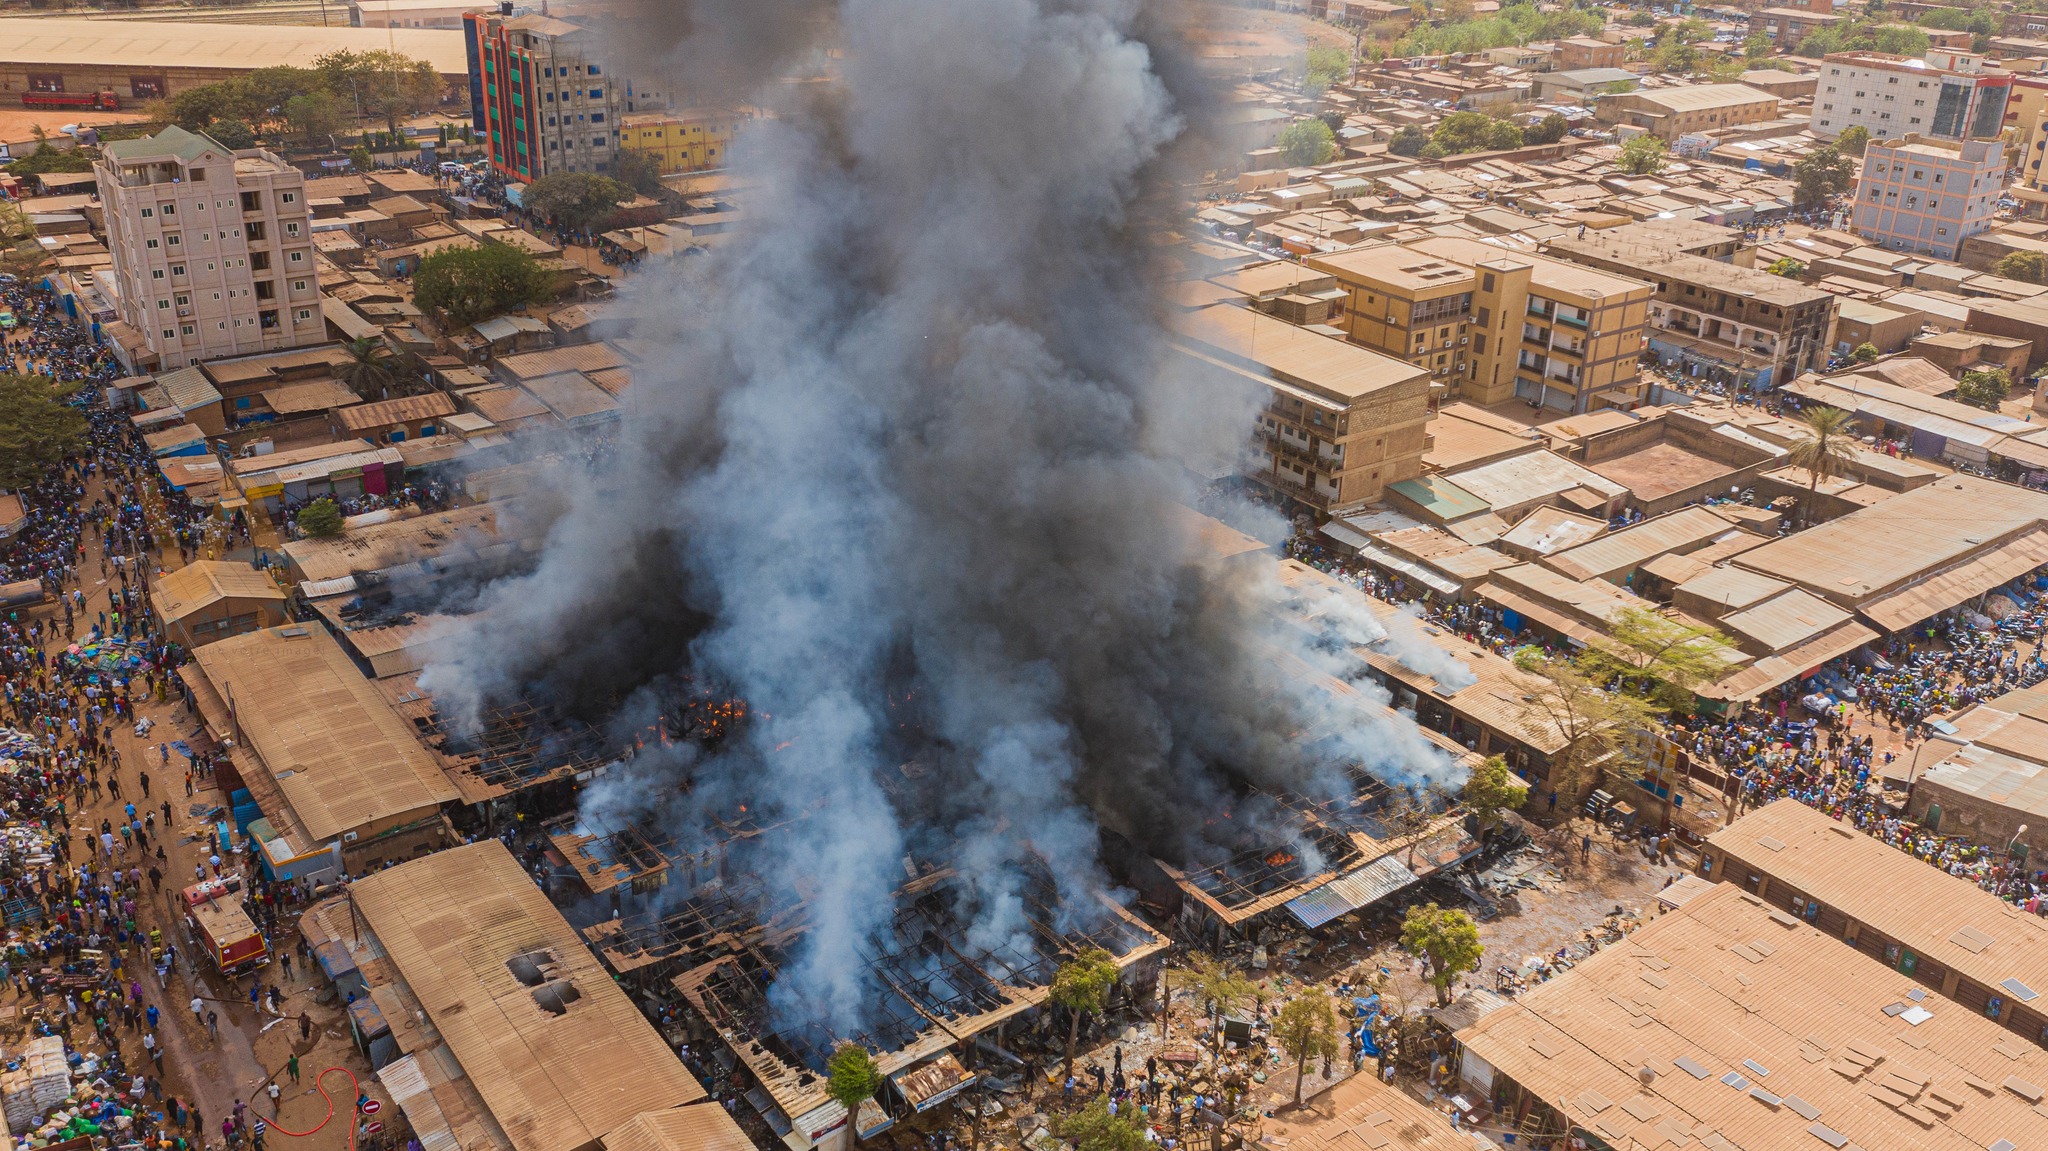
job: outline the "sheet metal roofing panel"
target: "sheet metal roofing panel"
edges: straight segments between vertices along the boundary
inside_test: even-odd
[[[1711,569],[1680,584],[1676,590],[1686,596],[1706,603],[1739,610],[1761,602],[1793,587],[1790,583],[1736,567],[1726,566]]]
[[[311,837],[320,842],[454,799],[459,793],[412,731],[349,659],[336,640],[318,627],[271,628],[197,648],[194,655],[207,678],[233,707],[234,723]]]
[[[1964,474],[1954,474],[1909,492],[1745,552],[1732,560],[1737,566],[1804,586],[1825,598],[1851,606],[1987,549],[1991,541],[2013,536],[2048,519],[2048,494]]]
[[[1576,579],[1604,578],[1629,572],[1657,556],[1697,546],[1740,530],[1704,507],[1692,506],[1649,518],[1548,558],[1548,563]]]
[[[367,876],[350,887],[358,910],[516,1151],[574,1151],[587,1146],[645,1112],[703,1099],[703,1090],[501,842],[488,840],[423,857]],[[559,1012],[549,1005],[569,999]]]
[[[1699,895],[1457,1034],[1468,1049],[1616,1147],[1687,1145],[1711,1131],[1745,1151],[1820,1147],[1810,1129],[1815,1122],[1870,1150],[1982,1151],[2003,1137],[2024,1144],[2048,1134],[2048,1122],[2019,1093],[1996,1086],[2011,1078],[2048,1082],[2048,1052],[2015,1038],[1996,1023],[1950,1000],[1929,1000],[1929,1018],[1912,1026],[1884,1011],[1901,999],[1912,981],[1792,917],[1775,912],[1730,884]],[[1908,1113],[1873,1093],[1893,1073],[1916,1081],[1896,1099],[1916,1108]]]
[[[1369,905],[1417,881],[1418,877],[1395,855],[1388,855],[1361,866],[1329,883],[1286,904],[1287,909],[1307,928],[1315,928],[1350,912]]]
[[[1752,641],[1766,652],[1774,653],[1790,649],[1853,618],[1848,611],[1799,589],[1788,589],[1780,594],[1722,618],[1720,622],[1722,627]]]
[[[2048,920],[2024,914],[1967,880],[1953,877],[1796,801],[1783,799],[1749,813],[1708,838],[1708,850],[1746,862],[1752,870],[1766,873],[1950,969],[1989,987],[2016,977],[2031,987],[2048,989]],[[1996,942],[1974,952],[1949,941],[1964,926],[1990,933]],[[1758,845],[1767,837],[1785,845],[1775,851]]]
[[[605,1135],[603,1141],[604,1151],[754,1151],[754,1144],[721,1105],[708,1100],[688,1105],[641,1113]]]
[[[1942,611],[1961,604],[2048,564],[2048,528],[2036,528],[2006,543],[1892,593],[1864,602],[1858,610],[1877,627],[1888,632],[1900,631]]]

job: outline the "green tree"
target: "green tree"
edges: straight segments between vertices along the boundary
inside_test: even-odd
[[[1796,422],[1805,437],[1788,452],[1787,465],[1808,471],[1809,484],[1802,516],[1810,523],[1818,484],[1843,474],[1855,461],[1855,422],[1851,413],[1828,406],[1820,406],[1803,411]]]
[[[1657,24],[1657,17],[1648,10],[1633,10],[1624,21],[1629,27],[1644,28],[1651,27]]]
[[[1769,56],[1774,46],[1774,42],[1770,36],[1762,32],[1756,32],[1748,36],[1743,43],[1744,58],[1752,63],[1760,61]]]
[[[1105,949],[1095,948],[1081,953],[1058,968],[1049,991],[1050,1000],[1067,1010],[1070,1023],[1065,1052],[1065,1076],[1073,1076],[1081,1020],[1084,1015],[1106,1011],[1110,994],[1118,982],[1119,972],[1112,954]]]
[[[1502,814],[1520,809],[1527,800],[1528,787],[1517,780],[1502,756],[1491,756],[1473,769],[1464,786],[1462,796],[1464,805],[1478,820],[1482,827],[1491,827],[1499,822]]]
[[[1435,988],[1438,1006],[1448,1006],[1452,1001],[1451,990],[1460,974],[1478,969],[1485,948],[1480,942],[1476,923],[1464,911],[1440,908],[1435,902],[1408,908],[1402,929],[1402,945],[1411,954],[1425,961],[1429,969],[1428,982]]]
[[[301,509],[296,518],[299,529],[307,536],[313,538],[331,538],[340,536],[345,529],[344,518],[340,510],[331,498],[321,498]]]
[[[1615,162],[1622,171],[1637,175],[1653,174],[1662,170],[1666,163],[1667,146],[1663,140],[1647,134],[1639,134],[1622,143]]]
[[[1332,84],[1349,79],[1352,62],[1350,54],[1342,45],[1320,44],[1309,47],[1304,63],[1302,84],[1304,92],[1312,96],[1319,95]]]
[[[1238,968],[1219,958],[1200,951],[1189,953],[1185,966],[1168,969],[1167,976],[1169,985],[1190,991],[1205,1013],[1227,1014],[1240,1004],[1257,1001],[1263,996],[1258,985],[1245,977]],[[1220,1046],[1221,1028],[1215,1032]]]
[[[1503,6],[1496,15],[1458,21],[1447,21],[1438,25],[1418,24],[1390,48],[1387,54],[1394,57],[1482,52],[1488,49],[1597,33],[1605,24],[1604,14],[1599,9],[1567,7],[1539,8],[1536,4],[1516,3]]]
[[[1431,134],[1431,140],[1444,148],[1449,155],[1486,150],[1491,146],[1492,130],[1496,121],[1485,113],[1473,111],[1459,111],[1446,115]]]
[[[1921,57],[1930,49],[1932,41],[1923,31],[1905,25],[1887,24],[1874,29],[1872,39],[1872,48],[1878,52],[1904,56]]]
[[[2011,377],[2005,369],[1966,370],[1960,378],[1956,396],[1961,402],[1996,412],[2011,392]]]
[[[1856,346],[1852,351],[1851,356],[1852,360],[1859,364],[1868,364],[1876,361],[1882,354],[1874,344],[1866,342]]]
[[[1436,160],[1445,158],[1451,153],[1441,144],[1432,140],[1423,146],[1417,154],[1417,158],[1428,160]]]
[[[1524,142],[1531,145],[1556,143],[1565,137],[1569,130],[1569,121],[1561,114],[1552,112],[1523,132]]]
[[[348,113],[344,104],[335,94],[323,88],[292,95],[283,104],[283,116],[288,129],[303,141],[310,143],[328,139],[341,132],[346,125]]]
[[[544,302],[549,296],[549,276],[532,254],[518,247],[486,242],[478,246],[444,249],[422,259],[414,276],[415,304],[424,310],[443,312],[450,323],[460,328],[524,305]]]
[[[1319,991],[1311,990],[1285,1004],[1272,1025],[1272,1035],[1284,1053],[1296,1061],[1296,1079],[1293,1106],[1300,1108],[1306,1067],[1311,1059],[1333,1060],[1338,1052],[1338,1032],[1336,1018],[1328,996]]]
[[[1407,157],[1418,156],[1424,147],[1431,142],[1429,134],[1413,124],[1398,129],[1388,142],[1387,151],[1392,155]]]
[[[18,490],[42,481],[53,468],[85,446],[87,418],[66,402],[76,389],[43,376],[0,372],[0,490]]]
[[[358,144],[349,151],[349,159],[353,170],[359,173],[371,171],[375,166],[375,160],[367,145]]]
[[[1527,722],[1553,729],[1561,746],[1552,754],[1548,784],[1571,807],[1597,782],[1603,765],[1634,738],[1634,733],[1654,722],[1657,711],[1649,702],[1633,694],[1607,690],[1600,669],[1571,660],[1549,658],[1540,648],[1526,647],[1515,652],[1513,663],[1531,678],[1520,705]]]
[[[206,134],[224,148],[236,151],[254,148],[256,144],[256,135],[252,126],[244,120],[236,119],[216,120],[206,127]]]
[[[1508,150],[1521,147],[1524,142],[1524,134],[1521,128],[1511,122],[1497,119],[1490,130],[1487,144],[1488,150]]]
[[[2048,259],[2039,251],[2014,251],[2002,256],[1994,265],[1992,271],[1997,276],[2034,284],[2048,283]]]
[[[1848,191],[1854,184],[1855,164],[1846,156],[1831,146],[1817,149],[1798,161],[1794,169],[1794,203],[1803,208],[1823,207],[1834,197]]]
[[[1802,277],[1807,270],[1807,265],[1795,258],[1787,256],[1779,258],[1771,263],[1766,270],[1771,274],[1783,277],[1796,279]]]
[[[1578,657],[1579,664],[1604,682],[1620,683],[1658,711],[1682,711],[1690,708],[1693,690],[1720,678],[1729,671],[1736,652],[1729,638],[1711,628],[1632,606],[1618,611],[1608,619],[1604,643],[1584,650]]]
[[[1310,118],[1297,121],[1287,126],[1279,135],[1278,145],[1287,166],[1300,167],[1324,163],[1335,155],[1337,148],[1333,132],[1321,119]]]
[[[326,87],[338,95],[346,94],[367,113],[384,118],[389,132],[398,133],[400,122],[438,105],[445,86],[431,63],[385,49],[362,51],[341,50],[315,59],[314,68],[326,78]]]
[[[1860,125],[1855,125],[1840,133],[1833,144],[1834,148],[1843,155],[1851,157],[1861,157],[1866,150],[1871,138],[1870,130]]]
[[[58,173],[80,173],[93,171],[93,158],[82,149],[60,150],[42,141],[25,157],[7,165],[4,170],[11,175],[22,176]]]
[[[1106,1095],[1095,1097],[1080,1111],[1056,1120],[1055,1126],[1060,1139],[1073,1145],[1080,1151],[1152,1151],[1145,1129],[1135,1117],[1137,1112],[1135,1107],[1122,1107],[1113,1115],[1109,1110],[1109,1100]]]
[[[1698,67],[1700,53],[1692,44],[1676,40],[1668,40],[1659,44],[1652,57],[1655,68],[1661,72],[1676,74],[1690,73]]]
[[[351,341],[343,347],[348,359],[335,368],[335,374],[359,399],[367,401],[387,399],[397,381],[391,349],[380,337],[366,337]]]
[[[621,150],[612,162],[611,176],[640,195],[659,198],[666,190],[661,180],[660,163],[648,152]]]
[[[827,1063],[827,1093],[829,1098],[841,1104],[849,1115],[849,1129],[855,1132],[857,1138],[859,1127],[857,1116],[858,1106],[877,1091],[883,1078],[874,1059],[867,1049],[856,1043],[842,1042],[834,1051]]]
[[[561,229],[578,233],[593,231],[613,214],[619,205],[632,201],[634,194],[631,188],[607,176],[586,172],[561,172],[540,177],[531,182],[522,196],[522,203],[526,210]]]

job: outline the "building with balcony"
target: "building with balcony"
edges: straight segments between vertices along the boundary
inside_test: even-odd
[[[1342,511],[1379,498],[1387,485],[1421,475],[1429,405],[1429,372],[1424,368],[1283,321],[1245,307],[1222,303],[1184,314],[1176,319],[1173,345],[1180,358],[1178,367],[1229,389],[1256,388],[1266,399],[1257,416],[1252,448],[1242,470],[1254,482],[1316,511]]]
[[[1835,52],[1824,57],[1811,123],[1814,133],[1830,139],[1851,127],[1863,127],[1876,139],[1891,139],[1910,132],[1945,140],[1996,138],[2003,130],[2014,77],[2002,71],[1986,71],[1984,57],[1972,53],[1936,49],[1919,59],[1876,52]]]
[[[1835,321],[1838,296],[1788,278],[1699,256],[1675,253],[1626,227],[1575,239],[1555,239],[1546,244],[1545,252],[1594,268],[1652,278],[1657,289],[1648,309],[1647,346],[1663,365],[1694,377],[1707,378],[1755,391],[1768,390],[1804,372],[1820,370],[1826,365],[1830,332]]]
[[[1456,389],[1469,369],[1469,322],[1477,276],[1469,267],[1397,244],[1354,249],[1305,259],[1305,267],[1331,275],[1346,294],[1342,314],[1331,319],[1352,342],[1429,370],[1435,384],[1448,391]]]
[[[1868,146],[1855,195],[1853,230],[1880,247],[1955,260],[1965,238],[1990,228],[2006,172],[2002,145],[1994,140],[1970,140],[1944,146],[1911,135]]]
[[[1846,14],[1834,12],[1833,0],[1806,0],[1806,2],[1761,8],[1753,13],[1750,20],[1750,31],[1763,33],[1772,40],[1775,48],[1782,52],[1790,52],[1813,30],[1838,24],[1847,19]]]
[[[109,143],[95,167],[118,294],[116,311],[126,330],[114,332],[123,360],[132,371],[174,369],[218,358],[327,342],[302,173],[271,152],[258,150],[232,151],[208,137],[170,125],[153,137]]]
[[[1609,407],[1632,407],[1642,400],[1639,358],[1653,288],[1646,282],[1542,255],[1459,237],[1432,237],[1410,242],[1410,249],[1473,269],[1475,277],[1465,373],[1459,389],[1462,398],[1485,407],[1513,398],[1569,414]]]
[[[1597,118],[1604,123],[1640,128],[1670,143],[1687,134],[1774,120],[1778,118],[1779,98],[1743,84],[1705,84],[1653,89],[1601,96],[1596,107]]]
[[[488,145],[492,167],[508,179],[523,181],[562,171],[607,172],[622,145],[623,118],[630,113],[667,108],[667,98],[614,75],[603,58],[600,33],[573,21],[540,14],[510,15],[508,3],[498,11],[463,15],[463,33],[469,54],[473,127]]]

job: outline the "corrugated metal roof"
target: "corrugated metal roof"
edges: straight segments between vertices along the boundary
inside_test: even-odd
[[[1859,611],[1884,632],[1900,631],[1940,612],[1968,601],[2048,563],[2048,528],[2037,527],[2016,539],[1978,555],[1954,567],[1925,578],[1897,592],[1864,602]]]
[[[603,1151],[754,1151],[754,1144],[726,1111],[716,1102],[706,1100],[684,1106],[640,1113],[603,1137]]]
[[[350,898],[516,1151],[570,1151],[588,1146],[643,1113],[702,1099],[705,1092],[506,848],[493,838],[414,859],[352,883]]]
[[[1285,907],[1306,927],[1315,928],[1350,912],[1369,905],[1417,881],[1418,877],[1395,855],[1388,855],[1352,870],[1320,888],[1290,901]]]
[[[2039,1143],[2045,1122],[2014,1084],[2048,1083],[2048,1053],[1960,1003],[1929,998],[1926,1019],[1910,1025],[1895,1016],[1912,981],[1882,963],[1726,884],[1720,883],[1457,1034],[1467,1050],[1612,1147],[1699,1146],[1764,1151],[1823,1146],[1815,1125],[1861,1147],[1946,1151],[1981,1151],[2002,1139]],[[1903,853],[1891,854],[1932,876],[1941,874]]]
[[[1725,536],[1737,534],[1742,530],[1702,506],[1691,506],[1653,517],[1555,555],[1543,561],[1576,579],[1606,578],[1631,571],[1657,556],[1698,546]]]
[[[309,834],[319,841],[457,798],[457,791],[417,739],[410,724],[398,717],[330,635],[318,627],[268,629],[202,646],[193,653],[209,681],[229,700],[246,748],[254,751]]]

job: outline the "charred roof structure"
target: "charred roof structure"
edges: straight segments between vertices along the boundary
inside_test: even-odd
[[[466,804],[482,803],[536,787],[601,772],[619,758],[619,751],[596,728],[568,714],[562,707],[545,699],[527,698],[485,708],[474,734],[462,732],[445,723],[430,694],[419,686],[419,673],[407,673],[376,681],[396,711],[410,722],[421,744],[438,758]]]
[[[1062,905],[1050,871],[1036,859],[1026,862],[1030,882],[1023,894],[1014,930],[992,943],[969,934],[972,894],[952,867],[927,866],[897,890],[888,934],[862,954],[877,991],[862,1034],[840,1036],[815,1019],[788,1020],[772,1009],[766,988],[776,979],[791,944],[809,927],[798,920],[779,924],[744,923],[716,896],[691,901],[696,934],[668,936],[672,959],[698,960],[674,977],[671,983],[726,1042],[767,1093],[760,1110],[778,1133],[794,1131],[808,1143],[847,1119],[843,1109],[827,1097],[826,1062],[839,1041],[854,1041],[877,1053],[877,1065],[893,1086],[888,1106],[896,1116],[933,1106],[973,1080],[964,1074],[932,1090],[919,1079],[947,1050],[1043,1003],[1060,963],[1091,949],[1106,949],[1126,972],[1167,949],[1169,940],[1107,898],[1082,911]],[[863,1122],[863,1136],[881,1129]]]

